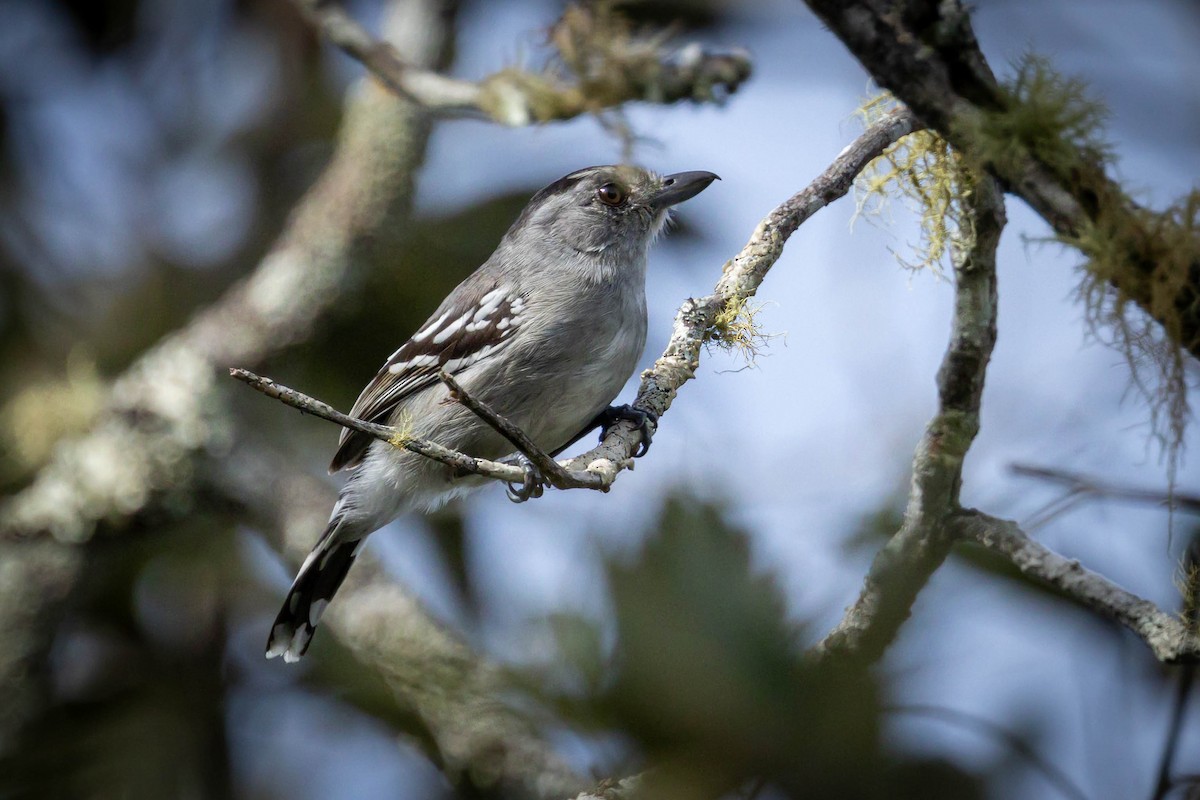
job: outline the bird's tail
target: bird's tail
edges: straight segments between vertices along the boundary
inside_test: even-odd
[[[339,529],[344,521],[336,511],[320,540],[306,559],[292,585],[271,630],[266,651],[267,659],[282,655],[286,662],[297,662],[307,650],[321,616],[330,601],[344,580],[364,541],[364,537],[349,539]]]

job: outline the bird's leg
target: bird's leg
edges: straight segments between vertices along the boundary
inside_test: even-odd
[[[642,436],[637,450],[633,454],[635,458],[640,458],[647,453],[652,442],[653,433],[657,430],[658,415],[653,412],[627,405],[610,406],[597,416],[592,425],[601,429],[600,440],[606,438],[613,425],[623,420],[631,421]]]
[[[541,497],[548,482],[542,473],[532,461],[523,454],[518,453],[499,459],[500,463],[514,464],[521,467],[524,473],[523,481],[520,485],[513,483],[507,484],[507,495],[513,503],[522,503],[530,499]]]

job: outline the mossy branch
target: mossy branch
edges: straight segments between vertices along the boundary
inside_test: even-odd
[[[432,110],[452,114],[481,117],[512,127],[564,119],[620,107],[631,100],[667,104],[683,101],[721,103],[751,75],[751,61],[744,51],[713,52],[694,43],[670,52],[664,33],[639,33],[608,1],[569,5],[547,35],[554,55],[542,69],[533,71],[514,67],[504,68],[476,83],[413,67],[391,45],[375,39],[337,4],[323,0],[293,0],[296,6],[334,44],[359,61],[387,88]]]

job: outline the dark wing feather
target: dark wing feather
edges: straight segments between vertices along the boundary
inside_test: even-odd
[[[350,413],[351,417],[385,425],[404,400],[436,383],[439,370],[443,369],[454,375],[493,355],[505,346],[520,323],[525,302],[523,297],[507,288],[493,283],[481,292],[455,291],[418,332],[393,354],[360,395]],[[343,428],[337,451],[330,465],[331,473],[360,463],[373,437]]]

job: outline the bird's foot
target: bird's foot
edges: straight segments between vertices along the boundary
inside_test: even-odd
[[[652,412],[636,408],[630,405],[621,405],[609,407],[599,415],[597,421],[601,430],[600,437],[601,441],[606,438],[613,425],[624,420],[632,422],[637,430],[641,435],[641,440],[633,456],[638,459],[647,453],[652,442],[653,435],[657,428],[658,415]]]
[[[520,484],[512,483],[507,484],[507,495],[513,503],[522,503],[533,498],[538,498],[542,496],[547,482],[540,470],[523,454],[515,454],[499,460],[503,463],[514,464],[521,467],[524,473],[523,479]]]

